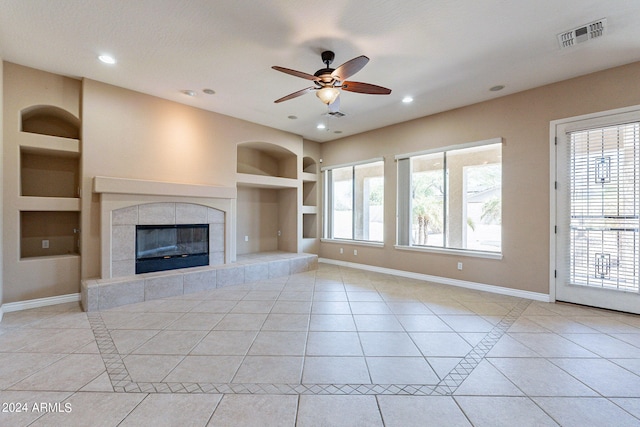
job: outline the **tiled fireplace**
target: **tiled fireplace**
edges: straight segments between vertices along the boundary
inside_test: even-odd
[[[135,275],[135,257],[136,225],[209,224],[209,238],[210,266],[221,265],[235,261],[235,241],[229,237],[235,235],[235,211],[237,191],[235,187],[209,186],[103,177],[94,177],[94,192],[100,194],[101,228],[101,279],[108,279]]]
[[[236,188],[147,181],[105,177],[94,177],[94,193],[100,194],[101,230],[101,277],[82,281],[81,295],[83,308],[87,311],[101,310],[123,305],[196,292],[317,269],[317,255],[286,253],[274,253],[258,256],[246,257],[236,262],[235,247]],[[205,266],[136,274],[136,227],[141,225],[178,226],[183,224],[194,224],[207,225],[209,233],[209,263]]]
[[[189,203],[170,203],[164,202],[143,204],[112,210],[111,219],[112,224],[111,231],[111,277],[130,276],[136,274],[136,227],[140,225],[166,226],[191,224],[208,225],[209,229],[209,266],[225,264],[225,213],[221,210],[201,205]]]

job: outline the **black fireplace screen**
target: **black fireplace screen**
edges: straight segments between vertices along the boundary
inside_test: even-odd
[[[188,225],[137,225],[136,230],[136,274],[157,271],[207,265],[209,264],[209,224],[190,224]]]

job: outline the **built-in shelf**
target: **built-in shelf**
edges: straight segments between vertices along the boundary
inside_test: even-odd
[[[72,253],[74,254],[54,255],[40,256],[20,258],[20,262],[39,262],[43,263],[52,262],[58,262],[67,260],[73,263],[79,262],[81,255],[78,253]]]
[[[317,207],[315,206],[302,206],[302,214],[305,215],[313,215],[317,214]]]
[[[66,255],[79,255],[79,248],[80,216],[79,212],[59,211],[20,211],[20,258],[46,257]]]
[[[32,133],[24,132],[20,132],[17,134],[16,143],[20,146],[21,151],[40,152],[49,153],[53,152],[59,155],[66,155],[74,157],[80,157],[80,143],[78,139],[73,139],[55,136]]]
[[[64,109],[51,105],[34,105],[20,111],[20,128],[15,141],[19,148],[20,160],[20,193],[17,199],[17,207],[19,211],[20,245],[20,260],[37,259],[57,262],[65,257],[80,257],[80,220],[81,202],[79,198],[80,176],[80,120]]]
[[[238,145],[237,152],[237,172],[240,174],[255,175],[259,176],[297,179],[297,158],[296,154],[279,145],[262,142],[246,142]]]
[[[18,209],[21,211],[81,211],[81,200],[77,198],[40,197],[35,197],[23,196],[18,198]]]
[[[302,172],[311,175],[315,176],[317,173],[317,163],[312,157],[306,156],[303,159]]]
[[[301,209],[302,231],[302,248],[303,252],[317,254],[319,250],[318,227],[319,218],[318,211],[318,190],[319,186],[318,171],[319,173],[318,163],[312,155],[313,149],[302,158],[302,168],[301,172],[302,182],[302,205]]]
[[[80,167],[80,162],[77,154],[65,152],[21,147],[20,152],[20,184],[22,196],[69,198],[79,197]]]
[[[317,180],[317,175],[315,174],[310,173],[306,172],[303,172],[302,175],[303,182],[316,182]]]
[[[317,186],[317,182],[303,182],[303,186],[302,188],[303,192],[302,196],[304,200],[302,202],[303,206],[317,206],[317,192],[316,190]]]
[[[313,214],[309,215],[310,214],[302,214],[303,224],[303,238],[317,238],[317,215]]]
[[[267,176],[238,173],[236,178],[237,178],[237,186],[248,186],[256,188],[269,188],[273,189],[296,188],[298,187],[298,183],[297,179]]]

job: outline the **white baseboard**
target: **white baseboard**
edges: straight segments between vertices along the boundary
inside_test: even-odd
[[[375,272],[425,281],[477,290],[504,295],[544,302],[550,302],[550,296],[546,294],[509,288],[455,279],[405,271],[349,262],[323,258],[318,258],[319,262]]]
[[[81,297],[81,293],[73,293],[75,294],[70,294],[51,297],[28,300],[2,304],[0,308],[0,320],[3,313],[18,311],[42,307],[59,304],[80,301]]]

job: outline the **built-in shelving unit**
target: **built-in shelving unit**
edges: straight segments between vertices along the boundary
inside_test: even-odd
[[[303,240],[302,244],[304,252],[313,253],[318,253],[318,194],[317,161],[309,155],[304,155],[302,163],[302,232]]]
[[[8,303],[45,298],[68,297],[80,292],[80,284],[82,257],[79,243],[81,238],[80,229],[82,213],[79,189],[82,184],[82,145],[81,141],[82,81],[4,61],[3,66],[3,153],[2,166],[4,181],[3,249],[4,267],[3,303]]]
[[[238,188],[238,209],[236,245],[237,255],[276,250],[295,253],[299,252],[299,230],[297,218],[299,207],[299,196],[300,182],[298,168],[299,154],[279,145],[263,142],[246,142],[238,145],[237,154],[237,169],[236,180]]]
[[[73,115],[58,107],[47,105],[38,105],[21,110],[21,128],[17,135],[20,158],[19,174],[20,190],[18,201],[20,232],[20,259],[74,255],[79,257],[80,207],[79,191],[80,183],[80,161],[79,120]]]

